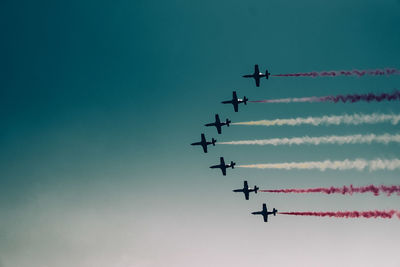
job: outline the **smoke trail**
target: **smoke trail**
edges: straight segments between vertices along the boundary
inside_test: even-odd
[[[371,76],[393,75],[397,75],[400,74],[400,71],[394,68],[384,68],[386,69],[366,70],[354,70],[346,71],[342,70],[338,71],[327,71],[317,72],[313,71],[313,72],[300,73],[284,74],[280,74],[272,75],[270,76],[279,77],[314,77],[323,76],[321,77],[329,76],[333,77],[338,76],[356,76],[361,77],[366,75]]]
[[[318,97],[314,96],[312,97],[294,98],[272,99],[268,100],[264,100],[248,101],[254,103],[295,103],[306,102],[310,103],[315,102],[331,102],[336,103],[340,101],[344,103],[348,102],[353,103],[361,101],[366,102],[370,102],[375,101],[380,102],[385,100],[390,101],[396,100],[400,100],[400,91],[397,90],[390,94],[386,93],[378,94],[371,93],[365,94],[361,94],[329,96]]]
[[[332,161],[328,160],[322,161],[298,162],[279,163],[267,164],[262,164],[240,165],[236,167],[245,168],[268,169],[282,169],[287,170],[298,169],[309,170],[316,169],[322,171],[329,169],[334,170],[347,170],[354,169],[359,171],[366,170],[372,171],[383,170],[391,170],[400,169],[400,159],[395,159],[389,160],[383,159],[367,160],[363,159],[349,160],[347,159],[343,161]]]
[[[351,195],[354,193],[372,193],[377,196],[383,193],[389,196],[395,193],[400,196],[400,186],[398,185],[387,186],[383,185],[378,186],[372,185],[365,186],[359,187],[355,187],[352,185],[349,186],[335,187],[309,188],[310,189],[288,189],[266,190],[259,190],[259,192],[278,193],[315,193],[334,194]]]
[[[304,124],[307,124],[315,126],[324,125],[335,125],[346,124],[350,125],[371,124],[389,122],[396,126],[400,120],[400,114],[384,114],[374,113],[369,115],[365,114],[360,114],[332,116],[314,117],[298,118],[286,119],[264,120],[256,121],[240,122],[232,123],[232,125],[248,125],[271,126],[281,126],[285,125],[290,126],[296,126]]]
[[[387,144],[391,142],[395,142],[400,143],[400,134],[393,135],[387,134],[379,135],[371,134],[367,135],[363,135],[357,134],[359,135],[337,136],[311,137],[305,136],[306,137],[284,138],[278,138],[258,140],[243,140],[239,141],[219,142],[219,144],[240,145],[271,145],[275,146],[282,145],[296,145],[309,144],[313,145],[328,144],[369,144],[373,142]]]
[[[396,210],[380,211],[377,210],[373,211],[346,211],[340,212],[342,211],[334,212],[279,212],[279,214],[289,215],[302,216],[311,216],[326,217],[347,218],[362,218],[360,217],[367,218],[380,218],[391,219],[395,214],[400,220],[400,212]]]

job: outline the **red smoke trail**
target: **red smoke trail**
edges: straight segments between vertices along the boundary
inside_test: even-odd
[[[379,211],[375,210],[376,211],[346,211],[340,212],[342,211],[334,212],[279,212],[279,214],[289,215],[302,216],[310,216],[327,217],[348,218],[362,218],[360,217],[367,218],[380,218],[391,219],[395,214],[400,220],[400,211],[394,210],[383,211]]]
[[[390,94],[386,93],[378,94],[371,93],[365,94],[361,94],[329,96],[317,97],[316,96],[299,98],[293,98],[273,99],[250,101],[248,102],[257,103],[302,103],[306,102],[310,103],[315,102],[331,102],[336,103],[340,102],[340,101],[344,103],[348,102],[353,103],[362,101],[365,102],[370,102],[374,101],[379,102],[386,100],[389,101],[400,100],[400,91],[397,90]]]
[[[330,77],[339,76],[356,76],[360,77],[366,75],[374,76],[387,75],[399,75],[400,71],[394,68],[384,68],[386,69],[366,70],[360,70],[342,71],[344,70],[338,71],[330,71],[314,72],[316,71],[304,73],[281,74],[272,75],[270,76],[281,77],[298,77],[303,76],[303,77],[332,76]]]
[[[380,195],[382,192],[388,196],[395,193],[400,196],[400,186],[394,186],[396,185],[389,186],[381,185],[379,186],[371,185],[359,187],[353,187],[353,185],[348,186],[336,187],[319,188],[301,189],[289,189],[267,190],[259,190],[259,192],[278,193],[315,193],[336,194],[351,195],[354,193],[372,193],[376,196]]]
[[[379,95],[374,94],[372,93],[359,95],[359,94],[348,95],[328,96],[324,97],[320,97],[316,102],[326,102],[328,101],[336,103],[340,101],[344,102],[342,103],[350,102],[352,103],[362,101],[368,102],[375,101],[380,102],[384,100],[393,101],[391,100],[396,100],[400,99],[400,91],[396,91],[391,94],[383,93]]]

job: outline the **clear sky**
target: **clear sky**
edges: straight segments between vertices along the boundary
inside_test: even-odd
[[[207,167],[216,163],[221,155],[240,164],[356,159],[400,158],[399,144],[292,146],[218,146],[209,148],[208,155],[189,144],[199,139],[202,132],[221,141],[285,137],[380,133],[399,133],[398,125],[266,127],[231,126],[218,136],[213,128],[204,128],[204,124],[212,121],[215,113],[234,122],[252,120],[361,113],[400,113],[399,102],[341,104],[319,103],[269,104],[250,103],[235,114],[231,106],[223,105],[219,101],[230,99],[233,89],[252,100],[271,98],[317,96],[346,93],[390,92],[399,87],[400,77],[271,78],[256,89],[253,81],[240,76],[252,72],[254,63],[273,73],[400,67],[400,4],[399,0],[329,1],[210,1],[127,1],[19,1],[3,0],[0,4],[0,27],[2,34],[0,45],[0,213],[0,267],[41,266],[123,267],[134,266],[280,266],[399,266],[398,243],[400,220],[315,218],[278,215],[267,223],[249,213],[259,210],[264,202],[280,211],[319,211],[399,209],[399,197],[363,195],[275,195],[260,193],[245,201],[242,194],[235,194],[230,190],[242,187],[244,178],[263,189],[376,184],[399,184],[399,171],[296,171],[240,169],[229,170],[226,177]]]

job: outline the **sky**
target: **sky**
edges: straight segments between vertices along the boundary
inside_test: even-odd
[[[332,70],[370,69],[390,67],[399,68],[400,56],[400,2],[395,0],[373,1],[235,1],[159,1],[14,1],[6,0],[0,2],[0,27],[2,34],[0,45],[0,213],[0,267],[93,266],[255,266],[399,266],[398,243],[400,220],[319,218],[278,215],[265,223],[250,212],[261,210],[262,202],[281,211],[327,211],[399,209],[399,196],[298,194],[276,195],[265,193],[252,194],[249,201],[231,190],[242,187],[244,178],[262,189],[379,184],[398,185],[399,171],[347,171],[229,169],[226,177],[208,167],[217,163],[220,157],[243,164],[355,159],[400,158],[399,144],[304,145],[298,146],[239,146],[217,145],[204,154],[199,147],[190,146],[203,133],[220,141],[309,136],[398,133],[398,126],[385,123],[372,125],[272,127],[231,126],[218,136],[215,129],[202,126],[213,120],[216,113],[235,122],[254,120],[362,113],[400,113],[398,102],[339,104],[323,103],[263,104],[249,103],[234,114],[232,107],[219,102],[230,99],[233,89],[252,100],[376,92],[390,92],[399,87],[400,76],[292,78],[272,77],[256,88],[253,81],[240,76],[253,72],[253,64],[259,64],[262,71],[267,68],[272,74]]]

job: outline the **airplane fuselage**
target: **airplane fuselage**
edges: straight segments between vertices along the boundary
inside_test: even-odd
[[[204,126],[213,126],[220,127],[226,125],[226,123],[222,122],[217,123],[216,121],[215,123],[204,124],[206,125]]]
[[[228,169],[226,168],[230,166],[227,165],[214,165],[209,168],[220,168],[221,170],[225,170]]]
[[[206,146],[212,144],[212,142],[195,142],[190,145],[196,146],[197,145]]]
[[[232,191],[236,192],[240,192],[247,193],[253,192],[256,190],[252,189],[236,189]]]
[[[263,77],[267,77],[265,76],[267,75],[260,72],[258,73],[251,74],[245,75],[242,76],[245,78],[253,78],[258,79]]]

